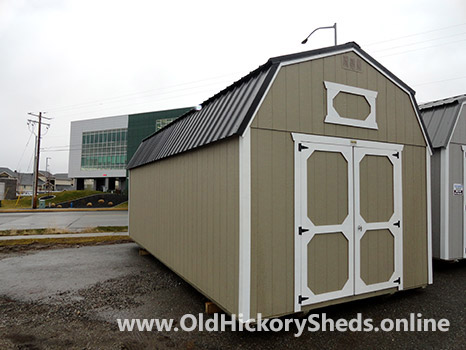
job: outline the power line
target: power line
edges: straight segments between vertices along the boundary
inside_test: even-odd
[[[466,34],[466,32],[462,32],[462,33],[446,36],[422,41],[413,43],[409,43],[401,45],[395,46],[388,48],[377,50],[373,51],[373,53],[381,52],[390,50],[394,49],[408,46],[417,45],[424,43],[442,39],[458,36],[465,34]]]
[[[128,104],[124,105],[114,106],[110,106],[98,109],[95,109],[79,113],[80,112],[74,112],[70,114],[66,113],[62,115],[64,115],[69,117],[72,116],[78,116],[76,115],[82,116],[83,114],[94,113],[111,110],[112,109],[134,106],[139,105],[150,104],[162,101],[179,98],[184,96],[188,96],[201,93],[207,92],[211,92],[213,90],[211,89],[201,89],[203,90],[198,90],[191,92],[183,94],[180,94],[163,98],[157,98],[157,100],[143,101]],[[131,112],[132,115],[135,112]],[[111,112],[106,112],[109,113]],[[125,113],[120,113],[123,114]]]
[[[176,88],[182,86],[191,85],[207,81],[216,80],[226,77],[235,75],[243,72],[234,72],[220,76],[203,79],[184,83],[171,85],[163,87],[150,89],[131,93],[128,93],[111,97],[103,98],[86,102],[66,106],[56,107],[48,110],[55,111],[61,111],[65,110],[83,108],[88,106],[101,104],[106,101],[117,100],[123,100],[128,99],[125,97],[134,98],[138,98],[137,94],[138,95],[147,95],[152,96],[151,92],[156,91],[163,91],[163,93],[168,93],[166,89]],[[215,83],[206,84],[199,86],[195,86],[187,88],[181,89],[176,89],[170,92],[175,92],[180,91],[218,84],[219,84],[227,80],[223,80]]]
[[[403,36],[395,38],[385,40],[371,43],[364,45],[365,47],[370,46],[377,45],[383,43],[394,41],[410,37],[417,36],[425,34],[443,30],[466,25],[466,23],[460,23],[462,24],[458,24],[441,28],[439,28],[427,31],[417,33]]]
[[[454,41],[430,46],[414,49],[391,54],[380,56],[378,56],[382,58],[384,57],[388,57],[397,55],[402,54],[413,52],[421,50],[433,48],[442,46],[466,41],[466,39],[461,39],[463,40]]]
[[[418,84],[414,84],[411,86],[416,86],[429,85],[429,84],[445,82],[455,80],[466,79],[466,76],[461,76],[463,77],[458,77],[447,79],[440,80],[436,81],[426,82]]]
[[[31,132],[27,142],[20,157],[18,161],[18,163],[16,167],[17,170],[20,171],[20,164],[27,148],[32,137],[33,133]]]

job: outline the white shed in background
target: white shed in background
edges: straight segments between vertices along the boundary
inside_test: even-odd
[[[464,188],[466,181],[466,95],[454,97],[424,104],[420,106],[422,117],[432,143],[433,151],[431,166],[432,182],[432,213],[433,257],[444,260],[454,260],[466,258],[466,198],[464,194]]]

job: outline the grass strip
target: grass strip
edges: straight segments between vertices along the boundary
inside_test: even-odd
[[[91,227],[79,230],[73,231],[57,228],[31,229],[19,230],[15,229],[11,230],[4,230],[0,231],[0,236],[14,236],[37,235],[48,235],[55,234],[59,235],[63,234],[84,233],[97,233],[120,232],[128,232],[128,226],[98,226],[96,227]]]

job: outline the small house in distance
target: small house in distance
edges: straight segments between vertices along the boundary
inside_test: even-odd
[[[432,143],[433,150],[432,165],[432,211],[433,225],[432,229],[433,241],[433,257],[444,260],[454,260],[466,258],[466,198],[464,194],[464,186],[466,179],[466,94],[424,104],[420,106],[422,116]]]
[[[245,321],[260,313],[265,317],[274,317],[334,304],[425,286],[432,282],[430,239],[430,146],[418,112],[413,90],[352,42],[342,45],[272,58],[263,65],[203,103],[200,110],[191,110],[169,125],[143,140],[128,166],[130,175],[129,208],[129,232],[133,239],[228,313],[242,314]]]

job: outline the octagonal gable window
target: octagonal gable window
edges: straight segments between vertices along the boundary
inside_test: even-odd
[[[377,92],[351,86],[325,81],[324,82],[327,92],[327,115],[325,119],[325,123],[329,123],[363,128],[378,129],[376,121],[376,102]]]

